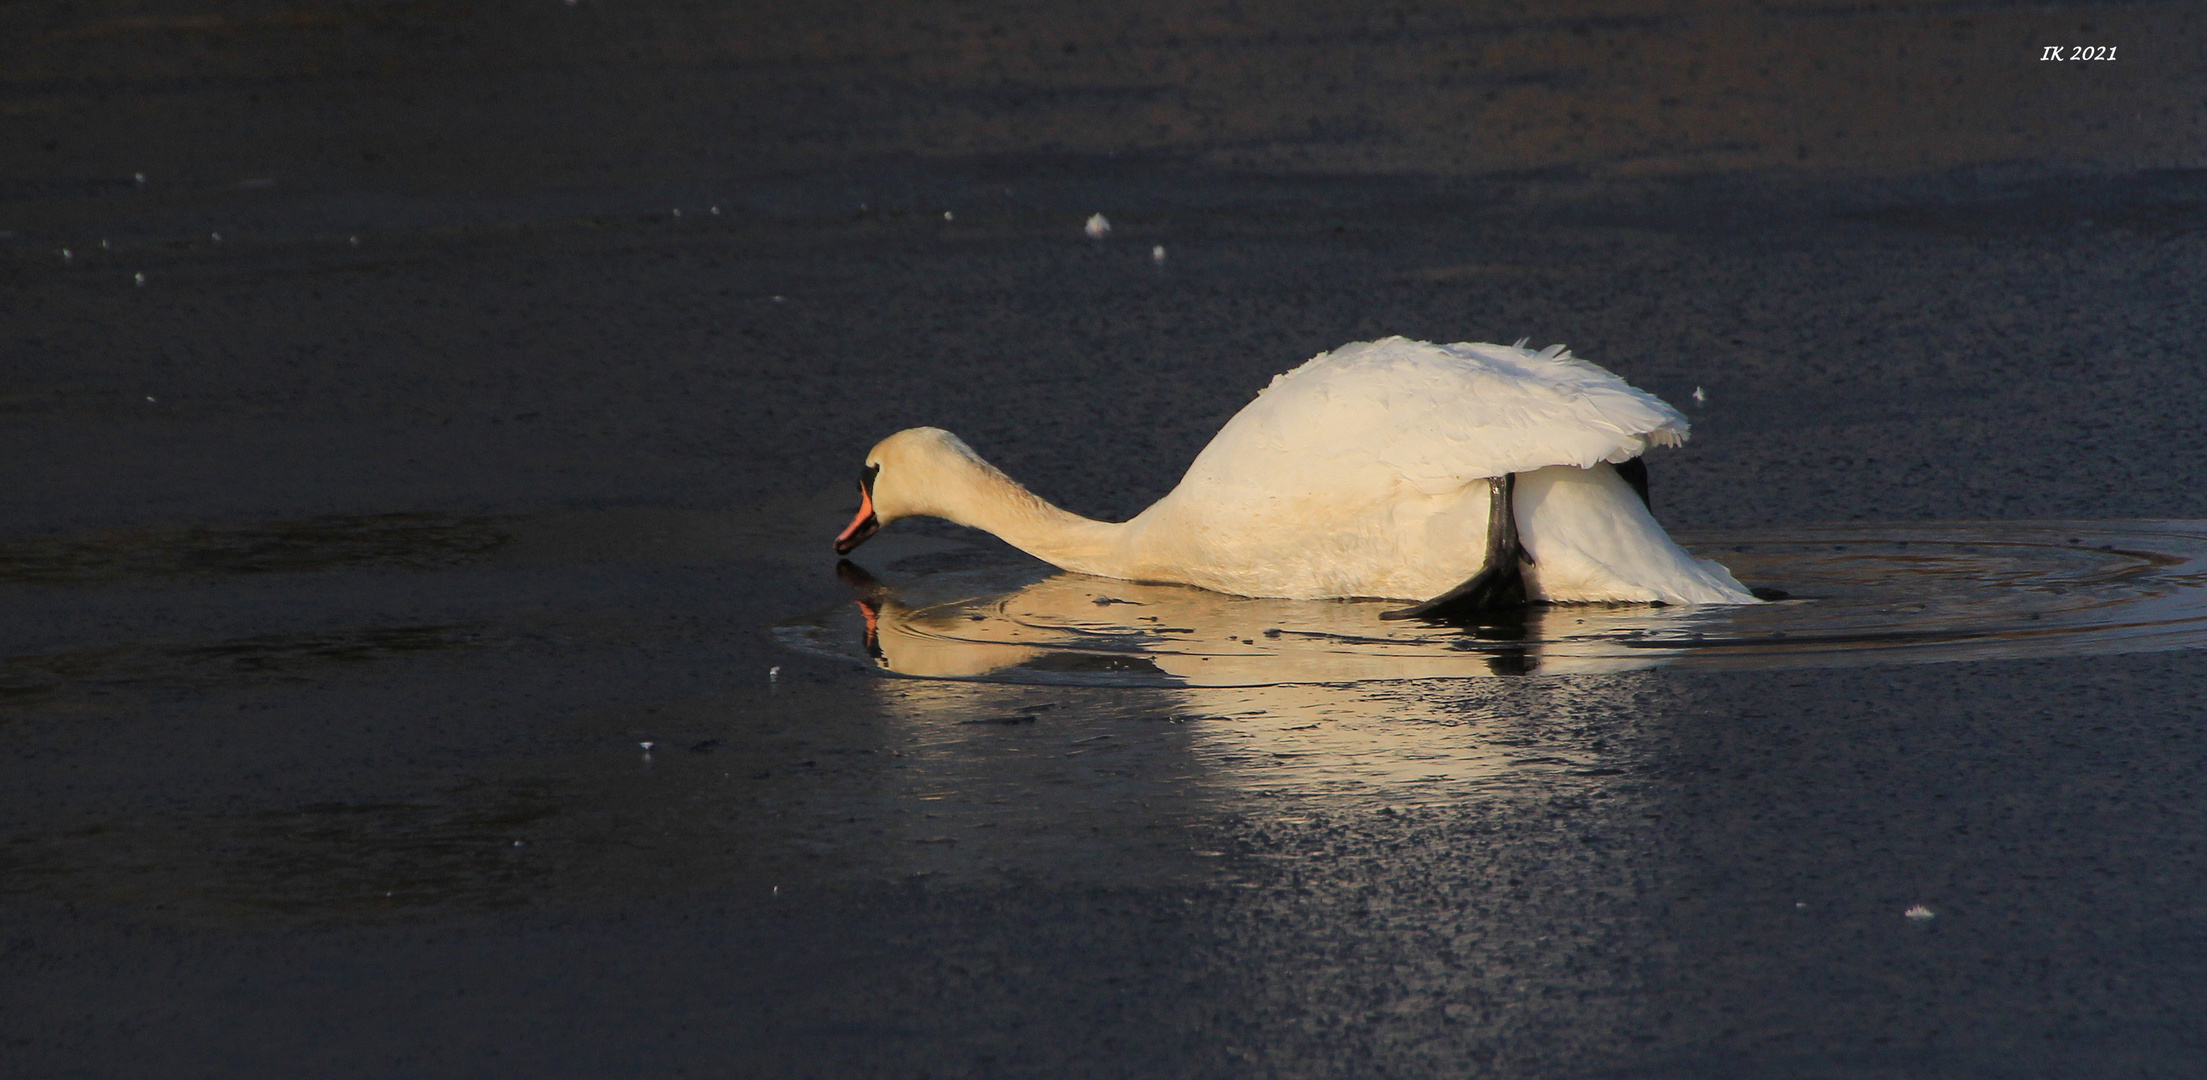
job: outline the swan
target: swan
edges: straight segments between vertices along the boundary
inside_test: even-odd
[[[859,480],[860,507],[833,547],[846,556],[880,528],[902,517],[931,516],[982,529],[1060,569],[1108,578],[1189,585],[1240,596],[1303,599],[1367,597],[1418,601],[1382,617],[1447,619],[1534,602],[1749,604],[1761,601],[1719,564],[1696,558],[1674,543],[1648,510],[1643,450],[1683,443],[1690,425],[1672,406],[1556,345],[1543,350],[1480,343],[1436,344],[1392,337],[1344,345],[1279,376],[1215,435],[1172,492],[1126,523],[1099,522],[1060,509],[1011,480],[950,432],[928,426],[899,431],[872,447]]]

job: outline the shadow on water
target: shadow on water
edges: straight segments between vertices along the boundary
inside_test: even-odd
[[[1021,565],[889,567],[893,586],[854,579],[859,602],[778,627],[782,642],[802,651],[866,663],[896,675],[1046,684],[1176,687],[1229,687],[1548,674],[1597,674],[1674,665],[1730,669],[1816,667],[2155,651],[2207,644],[2207,522],[2054,522],[1821,525],[1680,538],[1698,554],[1724,562],[1744,581],[1782,583],[1794,598],[1758,606],[1537,605],[1519,622],[1457,628],[1384,622],[1378,616],[1392,601],[1292,601],[1232,597],[1187,587],[1118,582]]]

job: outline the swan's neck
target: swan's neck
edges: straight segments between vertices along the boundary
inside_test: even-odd
[[[1064,510],[1038,497],[985,462],[974,460],[938,491],[933,514],[969,527],[984,529],[1023,551],[1063,569],[1103,576],[1121,576],[1122,525],[1092,520]]]

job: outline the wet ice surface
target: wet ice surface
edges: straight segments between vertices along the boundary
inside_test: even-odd
[[[1769,669],[2122,653],[2193,647],[2207,642],[2207,523],[2140,521],[1829,524],[1680,537],[1696,554],[1726,563],[1744,582],[1785,588],[1789,599],[1759,606],[1535,605],[1520,622],[1458,628],[1381,620],[1390,601],[1296,601],[1237,598],[1186,587],[1129,583],[1056,572],[1028,561],[960,568],[985,556],[922,555],[891,566],[893,583],[820,615],[777,628],[789,646],[916,677],[1098,686],[1235,687],[1537,674],[1600,674],[1666,666]]]

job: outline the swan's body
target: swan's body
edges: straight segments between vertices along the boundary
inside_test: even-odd
[[[1559,602],[1755,603],[1755,598],[1720,565],[1693,557],[1673,543],[1617,469],[1651,445],[1677,445],[1687,436],[1687,421],[1671,406],[1555,346],[1542,352],[1488,344],[1435,345],[1393,338],[1344,346],[1279,377],[1220,430],[1171,493],[1125,524],[1097,522],[1053,507],[1002,475],[950,433],[930,427],[901,431],[876,446],[867,459],[859,516],[836,542],[845,554],[881,525],[905,515],[937,516],[985,530],[1062,569],[1112,578],[1187,584],[1238,595],[1307,599],[1350,596],[1422,599],[1443,594],[1509,559],[1489,557],[1509,518],[1490,523],[1490,507],[1510,505],[1502,478],[1514,477],[1516,536],[1531,564],[1521,569],[1527,598]]]

